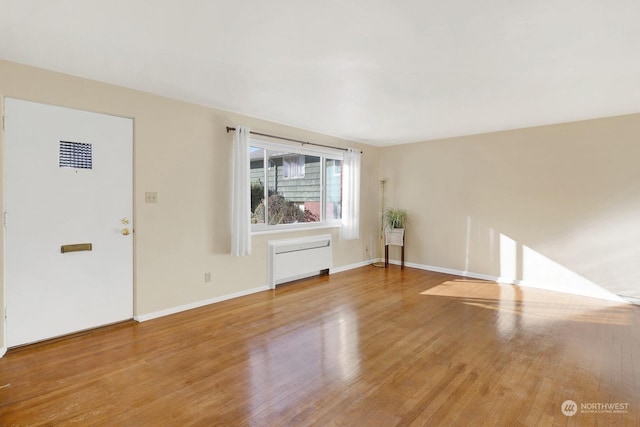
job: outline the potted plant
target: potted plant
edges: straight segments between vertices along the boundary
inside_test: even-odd
[[[385,235],[385,245],[396,245],[403,246],[404,242],[404,231],[408,215],[406,210],[394,208],[387,208],[384,213]]]

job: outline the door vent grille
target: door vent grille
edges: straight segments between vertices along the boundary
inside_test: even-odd
[[[59,166],[69,168],[92,169],[92,144],[88,143],[80,143],[76,142],[60,141],[60,147]]]

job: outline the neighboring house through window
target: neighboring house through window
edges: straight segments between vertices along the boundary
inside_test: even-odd
[[[275,143],[251,140],[250,157],[252,230],[259,231],[280,228],[302,228],[314,225],[339,224],[342,208],[342,182],[341,169],[343,153],[339,150],[322,150],[306,149],[294,152],[298,147]]]

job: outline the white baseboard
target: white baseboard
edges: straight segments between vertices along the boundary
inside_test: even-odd
[[[495,276],[488,275],[453,269],[435,266],[413,263],[409,262],[405,262],[405,266],[418,269],[435,272],[459,276],[491,281],[498,281],[499,277]],[[401,265],[401,262],[397,260],[389,260],[389,263],[395,265]]]
[[[485,274],[459,270],[427,265],[411,263],[405,263],[406,266],[424,270],[460,276],[467,278],[477,279],[517,285],[521,284],[520,280]],[[393,261],[393,264],[401,265],[399,261]]]
[[[6,346],[4,346],[0,348],[0,358],[1,358],[6,354],[7,350],[8,350]]]
[[[547,286],[543,286],[539,284],[527,281],[473,272],[408,262],[404,264],[408,267],[470,278],[528,287],[549,290],[555,290]],[[141,315],[133,316],[136,321],[141,322],[150,320],[223,301],[259,292],[265,291],[271,289],[267,286],[262,286],[247,290],[171,308]],[[330,269],[330,274],[338,273],[370,265],[376,262],[382,262],[383,260],[378,258],[347,265],[336,267]],[[621,297],[611,294],[612,298],[604,298],[620,302],[621,301],[637,304],[640,304],[640,299],[629,297]],[[400,261],[396,260],[390,260],[389,264],[400,265]],[[6,352],[6,348],[0,350],[0,356]]]
[[[424,270],[460,276],[467,278],[471,278],[496,282],[503,284],[508,284],[563,293],[569,293],[575,295],[579,295],[624,303],[633,303],[640,304],[640,299],[636,299],[629,297],[623,297],[612,293],[603,289],[599,295],[592,295],[587,293],[569,292],[565,290],[555,289],[552,285],[539,283],[532,281],[484,274],[472,272],[427,265],[412,263],[405,263],[405,266]],[[400,261],[394,260],[390,260],[390,264],[400,265]]]
[[[184,305],[173,307],[167,309],[145,314],[137,315],[133,316],[135,321],[142,322],[193,309],[235,298],[248,295],[259,292],[270,290],[270,288],[266,285],[247,290],[221,296]],[[369,265],[378,260],[371,260],[330,269],[330,274],[337,273]]]
[[[621,295],[622,299],[623,298],[632,304],[639,305],[640,305],[640,298],[636,297],[627,296]]]
[[[371,259],[373,260],[364,261],[357,263],[347,265],[333,268],[330,269],[330,274],[338,273],[358,268],[373,264],[374,262],[378,262],[380,260],[378,259]]]
[[[188,310],[201,307],[219,302],[264,291],[271,289],[265,285],[260,287],[254,288],[205,300],[199,301],[192,303],[174,307],[150,313],[133,316],[135,321],[142,322]]]

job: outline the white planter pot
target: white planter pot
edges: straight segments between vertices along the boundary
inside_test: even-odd
[[[404,235],[405,229],[401,228],[395,229],[385,229],[385,245],[391,245],[404,246]]]

